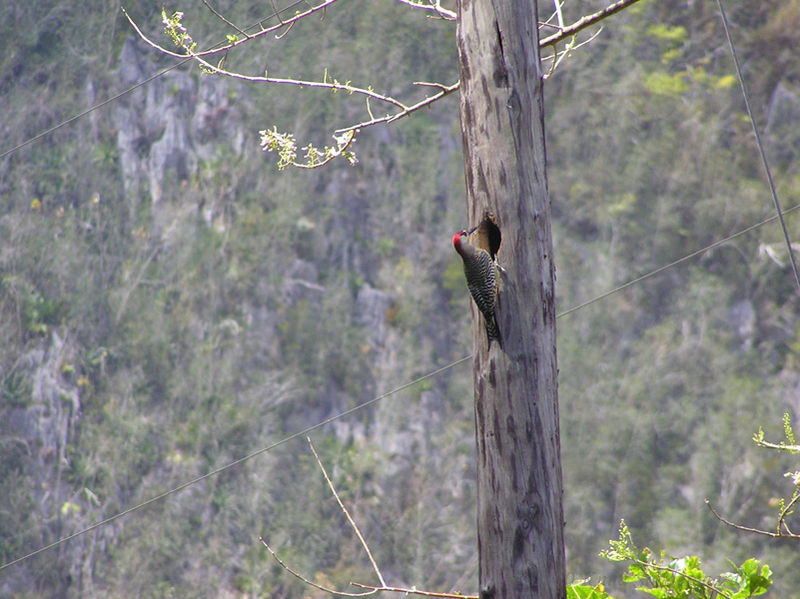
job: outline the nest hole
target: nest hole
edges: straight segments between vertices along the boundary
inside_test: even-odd
[[[477,227],[475,228],[478,246],[488,251],[494,259],[499,250],[501,243],[501,234],[500,230],[491,217],[486,215]]]

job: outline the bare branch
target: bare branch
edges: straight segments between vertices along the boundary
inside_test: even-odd
[[[341,500],[318,455],[311,441],[310,437],[306,437],[311,450],[319,466],[332,493],[365,550],[376,574],[382,586],[386,588],[386,583],[380,571],[364,538],[355,522]]]
[[[185,54],[175,53],[163,47],[146,36],[127,13],[124,12],[131,25],[143,41],[160,52],[180,59],[191,58],[195,60],[209,72],[248,82],[256,82],[269,83],[328,89],[335,91],[346,91],[351,94],[363,95],[395,106],[402,109],[408,109],[403,103],[391,97],[380,94],[371,90],[352,86],[348,82],[342,83],[335,79],[329,82],[326,74],[324,81],[315,81],[264,76],[250,76],[224,69],[207,61],[204,57],[210,54],[214,54],[239,44],[240,42],[225,46],[217,50],[202,52],[194,52],[184,45]],[[255,35],[249,39],[255,39]],[[289,23],[288,19],[285,23]]]
[[[386,592],[401,593],[405,595],[415,595],[429,597],[448,599],[479,599],[479,595],[467,595],[459,593],[439,592],[420,590],[415,588],[395,587],[385,585],[385,583],[380,586],[370,585],[351,581],[350,585],[365,589],[365,592],[352,593],[331,589],[318,584],[310,580],[294,570],[281,560],[276,553],[266,542],[261,536],[259,540],[266,548],[281,567],[302,582],[329,594],[346,597],[361,597],[370,596],[380,592]]]
[[[552,61],[550,68],[544,77],[546,79],[550,77],[564,58],[568,57],[573,51],[593,41],[603,31],[602,27],[589,38],[581,43],[575,44],[575,37],[569,42],[564,50],[558,51],[556,46],[553,47],[554,52],[550,58]]]
[[[390,123],[405,117],[420,109],[430,105],[441,98],[455,91],[459,88],[459,83],[457,82],[450,86],[441,86],[442,91],[432,96],[428,96],[416,104],[406,107],[404,106],[403,110],[394,114],[368,120],[351,126],[336,130],[336,133],[345,133],[349,131],[365,128],[380,123]]]
[[[780,450],[785,451],[792,453],[800,452],[800,445],[793,445],[782,443],[774,443],[762,440],[757,439],[753,439],[757,446],[767,448]]]
[[[431,4],[425,4],[412,0],[395,0],[398,2],[416,8],[434,12],[441,18],[445,20],[455,21],[457,17],[456,13],[442,7],[440,1],[440,0],[431,1]]]
[[[267,33],[286,28],[278,37],[285,35],[297,21],[314,13],[323,11],[337,0],[327,0],[289,19],[279,18],[279,24],[250,35],[241,30],[211,7],[208,0],[202,0],[211,11],[229,25],[244,35],[245,39],[236,39],[216,48],[199,52],[194,51],[194,46],[185,41],[181,44],[184,54],[171,51],[150,39],[145,35],[123,8],[124,14],[140,38],[157,51],[176,58],[196,60],[205,71],[249,82],[257,82],[342,91],[363,96],[367,101],[368,119],[353,125],[337,129],[336,135],[351,132],[382,123],[391,123],[430,105],[459,88],[459,83],[448,85],[432,82],[414,82],[415,85],[438,88],[438,93],[427,97],[410,106],[391,96],[378,93],[371,88],[362,88],[351,85],[349,81],[342,83],[335,79],[329,80],[326,72],[322,81],[315,81],[290,78],[270,77],[267,72],[262,76],[253,76],[223,69],[223,60],[215,65],[205,58],[231,49]],[[569,26],[564,26],[560,0],[554,0],[555,10],[548,22],[554,17],[558,20],[558,33],[540,41],[540,47],[554,46],[564,39],[573,38],[571,43],[562,51],[553,51],[552,64],[547,76],[551,75],[560,62],[574,50],[593,40],[600,32],[596,33],[588,40],[575,45],[574,37],[578,32],[633,4],[639,0],[620,0],[600,11],[583,17]],[[395,0],[412,7],[434,12],[447,19],[456,18],[455,13],[441,7],[441,0],[432,0],[426,5],[420,0]],[[397,111],[378,117],[374,117],[370,99],[396,107]],[[315,162],[311,167],[321,166]]]
[[[412,85],[424,86],[429,87],[433,87],[443,91],[448,89],[448,86],[437,82],[414,81]]]
[[[450,593],[419,590],[415,588],[393,587],[387,585],[360,530],[341,500],[335,487],[319,457],[311,441],[310,437],[306,437],[310,448],[321,471],[332,493],[366,552],[376,574],[380,581],[380,586],[360,583],[351,581],[350,585],[366,589],[364,592],[353,593],[327,588],[312,581],[294,570],[281,560],[275,552],[261,536],[259,539],[279,565],[297,579],[315,588],[332,595],[347,597],[360,597],[369,596],[379,592],[390,592],[448,599],[479,599],[478,595],[466,595],[459,593]]]
[[[792,513],[792,508],[800,499],[800,494],[796,489],[793,496],[793,497],[780,511],[778,523],[778,532],[784,536],[788,536],[792,538],[800,538],[800,535],[793,533],[786,522],[786,517]],[[781,528],[785,529],[786,533],[781,533]]]
[[[197,53],[184,55],[171,52],[147,40],[123,7],[121,9],[139,35],[149,43],[153,45],[163,53],[181,58],[212,56],[216,54],[221,53],[263,36],[269,33],[279,30],[288,25],[292,25],[296,22],[301,20],[315,13],[324,11],[337,0],[324,0],[320,5],[313,6],[304,12],[296,14],[290,18],[286,19],[281,18],[278,10],[274,13],[279,19],[279,24],[264,28],[253,34],[248,34],[246,38],[230,42],[226,44]]]
[[[301,581],[308,585],[333,595],[349,597],[360,597],[372,595],[376,593],[376,590],[369,590],[364,592],[354,593],[350,593],[327,588],[312,581],[292,569],[279,558],[276,553],[266,542],[261,536],[259,539],[282,568]],[[353,585],[357,586],[361,585]]]
[[[562,32],[564,28],[564,22],[562,10],[561,11],[562,6],[562,2],[559,0],[554,0],[554,13],[557,17],[558,27]]]
[[[352,585],[363,588],[368,589],[372,592],[389,592],[402,593],[408,595],[416,595],[428,597],[433,597],[451,599],[479,599],[479,595],[466,595],[458,593],[454,593],[438,592],[419,590],[415,588],[391,587],[386,586],[380,587],[362,584],[357,582],[351,582]]]
[[[586,28],[638,2],[640,0],[618,0],[618,1],[593,14],[585,16],[570,25],[565,27],[559,32],[541,40],[540,39],[539,48],[554,45],[566,38],[571,37]]]
[[[730,521],[722,517],[712,506],[709,500],[705,499],[705,504],[715,517],[721,522],[737,530],[758,534],[775,538],[783,538],[800,539],[800,534],[786,533],[780,532],[782,531],[775,532],[743,526]],[[789,504],[796,502],[796,499]]]

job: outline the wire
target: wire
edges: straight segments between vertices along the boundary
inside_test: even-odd
[[[101,102],[70,118],[42,132],[10,149],[0,153],[0,160],[68,125],[105,106],[123,97],[141,87],[164,75],[168,72],[185,64],[194,58],[188,57],[173,65],[162,70],[116,95]],[[295,2],[279,10],[275,10],[272,14],[245,28],[245,32],[258,26],[263,22],[268,21],[286,11],[306,2],[306,0],[296,0]]]
[[[0,571],[33,557],[144,508],[209,478],[235,467],[257,456],[268,452],[288,442],[320,428],[340,418],[347,416],[425,380],[438,375],[472,358],[470,354],[362,403],[288,436],[272,444],[252,452],[219,468],[210,471],[105,519],[4,564],[0,565]],[[556,319],[561,318],[608,297],[769,223],[779,219],[787,243],[796,281],[800,289],[800,277],[794,258],[783,216],[800,208],[800,203],[782,212],[758,131],[751,110],[738,59],[728,28],[722,2],[718,0],[724,26],[734,58],[748,113],[753,127],[776,208],[777,214],[638,277],[582,303],[557,314]],[[0,154],[0,159],[41,138],[116,100],[190,60],[189,58],[161,71],[130,88],[43,132],[12,149]],[[249,29],[305,1],[299,0],[252,25]]]
[[[171,489],[134,506],[38,549],[4,564],[0,565],[0,571],[85,534],[139,510],[204,480],[217,475],[257,456],[270,451],[288,442],[320,428],[340,418],[344,417],[445,371],[470,359],[472,355],[470,354],[437,369],[358,405],[281,439],[267,446],[252,452],[234,461],[181,484]]]
[[[444,372],[472,358],[472,353],[426,374],[345,411],[330,417],[316,424],[294,433],[272,444],[252,452],[230,463],[181,484],[165,492],[72,534],[57,540],[52,543],[4,564],[0,565],[0,571],[92,531],[161,500],[201,481],[221,473],[257,456],[270,451],[292,440],[305,435],[338,419],[347,416],[401,391]],[[774,215],[762,221],[706,246],[672,262],[658,268],[556,315],[556,319],[561,318],[608,297],[690,259],[776,220],[778,216]],[[785,215],[800,209],[800,203],[786,210]]]
[[[744,80],[740,63],[730,31],[726,14],[721,0],[717,0],[724,29],[731,51],[745,103],[746,110],[750,120],[757,143],[769,186],[788,250],[794,276],[798,289],[800,289],[800,274],[793,252],[792,246],[783,217],[783,215],[771,172],[752,109],[748,92]]]
[[[706,252],[778,219],[778,215],[774,215],[762,221],[715,242],[703,248],[690,253],[676,260],[629,281],[617,287],[584,302],[557,314],[556,318],[560,318],[577,311],[596,302],[606,298],[638,283],[654,276],[668,269],[678,265]],[[800,209],[800,203],[784,211],[784,214],[789,214]]]
[[[181,61],[157,73],[112,97],[107,99],[68,119],[42,132],[10,149],[0,154],[0,160],[11,154],[12,154],[26,146],[74,122],[96,110],[97,110],[115,101],[158,78],[170,71],[188,62],[191,58]]]

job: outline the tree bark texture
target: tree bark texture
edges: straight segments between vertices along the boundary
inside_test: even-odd
[[[502,342],[489,345],[473,304],[474,360],[474,387],[477,451],[479,572],[481,597],[499,599],[552,599],[565,597],[562,490],[557,392],[556,328],[549,195],[547,184],[542,77],[538,43],[536,0],[460,0],[457,33],[461,98],[460,104],[469,224],[473,226],[488,218],[499,227],[502,241],[496,258],[506,273],[500,273],[496,315]]]

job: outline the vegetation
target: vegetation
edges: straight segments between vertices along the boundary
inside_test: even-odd
[[[341,122],[359,122],[364,106],[342,93],[235,83],[183,67],[1,159],[0,182],[0,561],[8,562],[469,354],[468,298],[449,239],[465,222],[456,94],[389,126],[364,130],[355,144],[358,165],[336,161],[319,170],[276,169],[278,158],[259,147],[259,131],[292,131],[299,143],[324,148]],[[729,521],[772,531],[776,512],[794,498],[796,455],[756,447],[749,439],[762,426],[764,440],[782,434],[781,414],[798,423],[798,300],[779,228],[771,223],[559,319],[559,358],[568,578],[602,580],[604,585],[575,584],[573,592],[624,596],[623,574],[649,589],[687,584],[662,567],[692,569],[697,580],[715,579],[731,595],[772,582],[768,596],[794,597],[800,590],[796,543],[725,527],[704,505],[705,498]],[[559,311],[563,311],[774,214],[714,3],[641,2],[607,21],[599,36],[564,60],[546,84],[549,177],[553,203]],[[344,589],[351,580],[368,580],[371,570],[302,440],[287,443],[1,572],[0,596],[317,596],[276,564],[258,538],[263,535],[285,563],[323,585]],[[472,592],[476,574],[472,392],[468,367],[463,363],[311,433],[317,450],[392,585]],[[6,151],[172,63],[138,44],[114,0],[53,0],[0,7],[0,82],[5,124],[0,151]],[[231,54],[228,65],[300,77],[330,77],[383,91],[415,93],[409,81],[456,81],[454,27],[396,1],[338,3],[253,53]],[[800,11],[794,2],[728,0],[728,10],[779,192],[788,208],[800,189],[796,118],[800,105],[796,56]],[[180,7],[200,48],[226,38],[217,18],[201,5]],[[163,38],[162,6],[139,0],[124,6],[149,34]],[[264,3],[224,2],[217,7],[236,23],[265,18]],[[622,563],[597,558],[624,518],[628,533],[613,550]],[[600,1],[564,4],[566,22],[604,4]],[[668,552],[642,554],[631,537]],[[786,221],[793,240],[800,232],[796,212]]]

